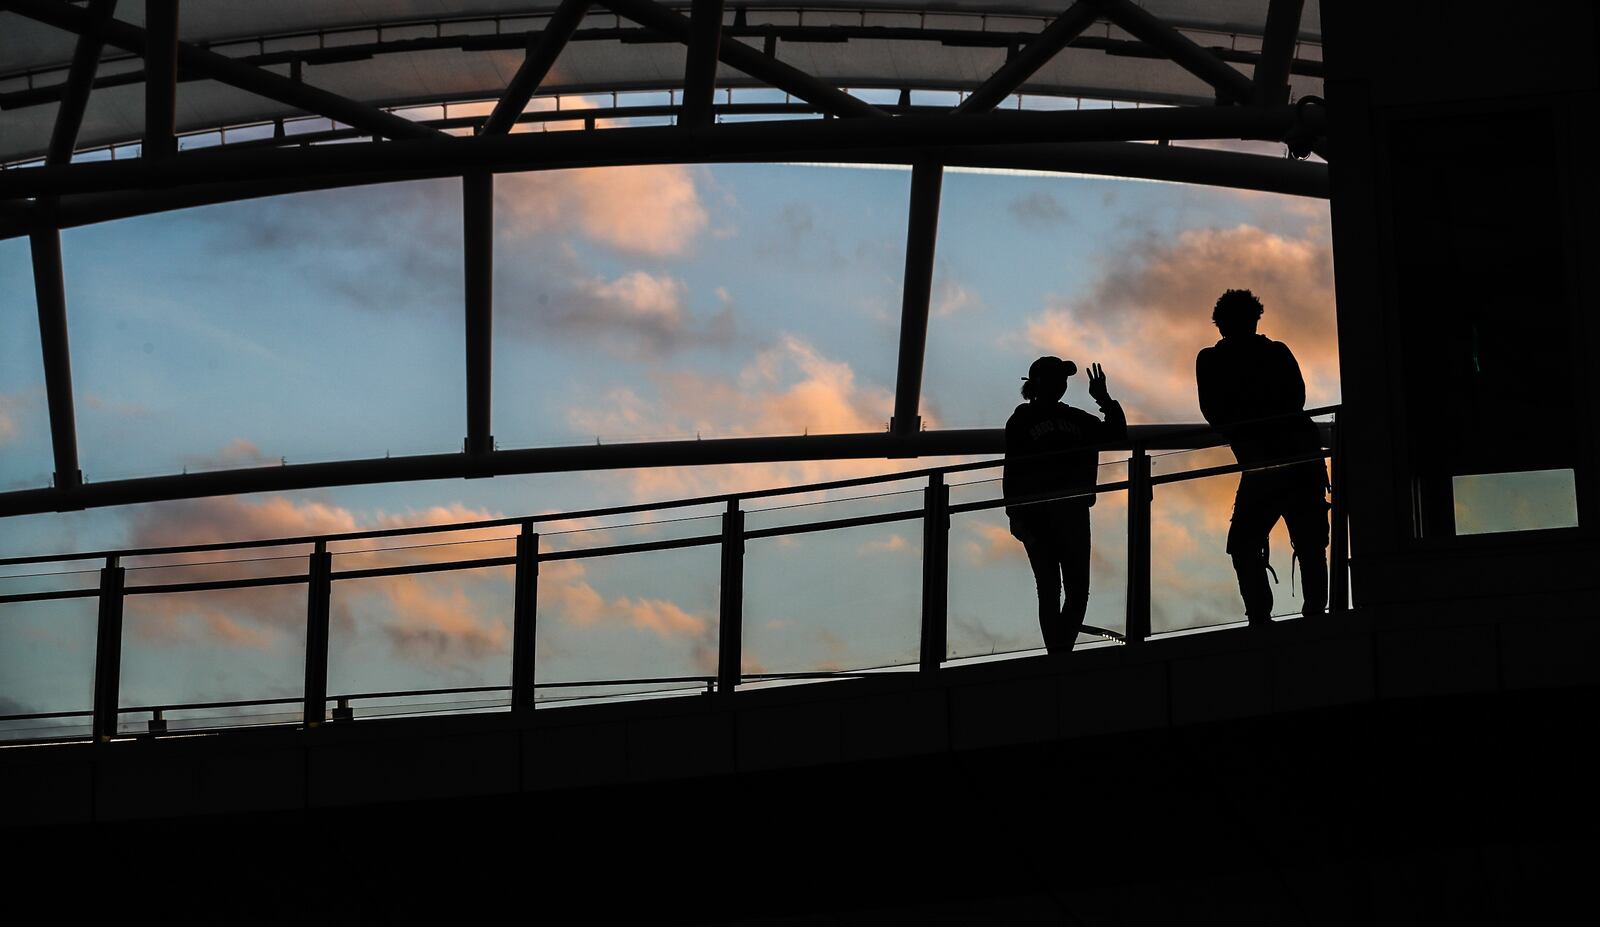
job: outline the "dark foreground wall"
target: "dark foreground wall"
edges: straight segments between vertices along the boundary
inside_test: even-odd
[[[510,905],[516,918],[547,922],[966,923],[1344,923],[1529,922],[1583,885],[1596,858],[1596,775],[1588,747],[1600,698],[1592,622],[1525,611],[1478,617],[1453,608],[1422,629],[1383,631],[1370,615],[1229,632],[1074,655],[1069,661],[1030,659],[909,676],[638,704],[552,710],[523,721],[508,715],[357,722],[313,732],[285,731],[0,751],[8,856],[7,905],[40,901],[117,917],[178,912],[217,917],[486,919]]]

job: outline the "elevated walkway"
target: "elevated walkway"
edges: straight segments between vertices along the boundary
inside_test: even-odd
[[[590,917],[646,917],[666,923],[872,910],[910,918],[932,911],[937,891],[987,917],[1012,910],[1018,923],[1058,923],[1063,904],[1085,923],[1154,923],[1202,902],[1245,923],[1381,923],[1387,893],[1439,915],[1528,912],[1569,859],[1592,855],[1597,812],[1582,742],[1600,698],[1600,627],[1554,602],[1523,601],[1476,611],[1469,605],[1408,613],[1402,626],[1365,611],[1074,653],[766,690],[532,712],[421,718],[0,750],[1,793],[14,844],[100,858],[131,877],[194,886],[238,872],[291,880],[312,910],[356,904],[394,913],[473,910],[496,892],[521,892],[530,908],[575,904]],[[411,885],[406,873],[426,858],[427,886]],[[43,878],[68,879],[45,854]]]

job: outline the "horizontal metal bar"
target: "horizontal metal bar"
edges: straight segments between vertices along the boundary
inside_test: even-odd
[[[43,712],[22,714],[0,715],[0,722],[12,721],[39,720],[76,717],[90,718],[94,715],[92,710]]]
[[[299,697],[282,697],[278,698],[255,699],[209,702],[183,703],[118,707],[118,714],[133,714],[160,711],[182,711],[261,706],[266,705],[293,704],[298,705],[304,700]]]
[[[535,688],[584,688],[588,687],[647,684],[706,683],[714,682],[716,676],[689,676],[602,680],[592,681],[536,682]]]
[[[492,452],[485,467],[473,467],[465,454],[380,459],[241,470],[85,484],[84,491],[101,491],[106,498],[138,497],[138,501],[291,488],[255,480],[253,474],[295,470],[303,475],[291,482],[295,487],[342,484],[314,482],[319,476],[304,476],[305,471],[335,475],[371,467],[381,474],[351,482],[379,482],[464,475],[469,469],[480,475],[528,472],[529,457],[553,453],[571,469],[639,467],[738,462],[879,457],[956,456],[1004,451],[1003,429],[972,429],[921,432],[899,438],[886,433],[795,437],[720,439],[602,446],[602,450],[625,451],[608,462],[582,457],[591,447]],[[202,544],[0,558],[0,566],[122,557],[133,557],[300,545],[514,526],[530,521],[538,523],[593,518],[789,495],[1001,467],[1005,460],[989,460],[727,494],[721,494],[569,512],[321,535]],[[1204,424],[1129,425],[1127,441],[1102,443],[1072,450],[1118,451],[1135,445],[1149,449],[1192,449],[1222,445],[1226,440]],[[17,506],[16,499],[61,498],[53,489],[0,493],[0,516],[52,510]],[[1339,406],[1327,406],[1296,413],[1292,417],[1332,414]],[[245,477],[238,485],[207,479],[220,475]],[[421,464],[436,461],[450,462],[444,473]],[[383,466],[392,461],[406,466],[396,471]],[[1257,424],[1291,416],[1240,423]],[[708,447],[705,455],[690,453]]]
[[[922,508],[867,516],[861,516],[787,526],[750,530],[744,531],[744,538],[748,540],[870,525],[921,518],[924,512]]]
[[[948,512],[952,515],[956,514],[1004,507],[1083,498],[1128,490],[1130,483],[1126,480],[1097,484],[1092,491],[1087,489],[1067,495],[1045,494],[1009,499],[1005,498],[978,501],[949,505]]]
[[[223,590],[309,583],[309,574],[297,574],[293,575],[182,583],[158,584],[125,587],[123,595],[164,594]]]
[[[650,542],[558,551],[540,551],[538,558],[540,562],[579,559],[701,546],[721,543],[721,534],[693,536],[686,538]]]
[[[1150,481],[1151,485],[1162,485],[1233,473],[1254,472],[1275,469],[1296,464],[1324,460],[1330,455],[1328,450],[1315,454],[1293,455],[1263,463],[1252,464],[1247,467],[1238,463],[1228,464],[1182,471],[1151,477]]]
[[[493,692],[510,692],[510,686],[472,686],[414,690],[400,690],[347,694],[341,695],[330,694],[326,698],[331,701],[344,700],[348,701],[377,698],[418,697],[428,695],[451,694],[469,694]]]
[[[334,581],[441,572],[509,566],[515,565],[516,560],[514,556],[486,558],[436,563],[405,565],[391,567],[349,570],[331,573],[330,579]],[[355,554],[362,552],[354,551],[348,553]]]
[[[99,595],[98,587],[78,590],[60,590],[45,592],[0,595],[0,604],[6,604],[88,597],[94,597]]]

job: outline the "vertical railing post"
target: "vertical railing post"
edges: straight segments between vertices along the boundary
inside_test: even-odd
[[[1338,412],[1335,412],[1331,430],[1330,484],[1331,490],[1331,539],[1329,589],[1330,597],[1327,608],[1331,612],[1343,612],[1349,609],[1349,574],[1348,513],[1343,470],[1344,447]]]
[[[309,559],[309,573],[303,722],[306,728],[319,727],[326,718],[329,619],[331,595],[331,555],[326,548],[326,542],[318,540]]]
[[[929,475],[929,484],[925,491],[923,527],[923,568],[920,667],[921,671],[935,671],[939,669],[947,651],[949,487],[945,484],[943,474],[938,472]]]
[[[513,711],[528,711],[535,707],[535,672],[539,535],[533,532],[533,522],[522,523],[522,530],[516,540],[516,551],[513,636],[511,707]]]
[[[742,679],[742,626],[744,518],[737,498],[728,499],[727,509],[723,516],[720,580],[719,650],[718,659],[717,692],[730,695]]]
[[[1126,644],[1132,646],[1142,644],[1150,632],[1151,555],[1150,551],[1152,490],[1150,460],[1144,447],[1136,444],[1132,449],[1128,466],[1128,576],[1127,609],[1124,635]]]
[[[110,555],[100,573],[95,671],[92,707],[92,736],[96,742],[108,740],[118,732],[118,717],[125,569],[120,566],[117,555]]]

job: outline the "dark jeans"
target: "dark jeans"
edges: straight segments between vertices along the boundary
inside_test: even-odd
[[[1091,539],[1089,507],[1079,504],[1046,503],[1027,507],[1010,517],[1011,534],[1023,543],[1035,578],[1041,631],[1048,651],[1053,654],[1071,651],[1084,620],[1089,592]]]
[[[1304,615],[1320,614],[1325,610],[1327,594],[1326,548],[1329,542],[1328,503],[1325,497],[1326,472],[1322,463],[1316,462],[1241,474],[1227,542],[1250,624],[1265,624],[1271,621],[1273,597],[1267,578],[1266,549],[1270,532],[1280,517],[1285,521],[1292,547],[1304,576]]]

